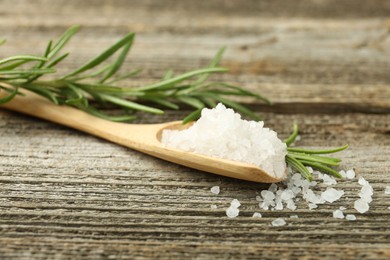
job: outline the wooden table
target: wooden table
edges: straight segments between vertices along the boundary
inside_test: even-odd
[[[262,93],[275,102],[271,107],[249,101],[251,108],[263,116],[268,126],[278,131],[281,137],[287,136],[294,121],[300,124],[302,146],[321,147],[350,144],[350,148],[338,155],[344,160],[341,169],[353,169],[372,184],[375,191],[370,211],[360,215],[352,208],[360,187],[355,181],[340,181],[337,187],[344,189],[346,194],[341,200],[310,211],[302,200],[297,211],[262,211],[255,198],[267,185],[229,179],[171,164],[58,125],[0,109],[0,259],[161,258],[233,259],[242,258],[267,259],[303,258],[354,259],[390,259],[390,197],[383,192],[390,183],[390,2],[381,0],[265,1],[172,1],[93,1],[65,0],[53,1],[1,0],[0,5],[0,35],[8,39],[8,43],[0,48],[0,57],[25,53],[40,54],[48,40],[57,37],[71,24],[81,24],[83,29],[69,45],[70,58],[60,67],[67,72],[100,52],[129,31],[137,32],[137,37],[130,58],[125,65],[127,69],[145,68],[141,76],[126,84],[135,86],[158,80],[169,67],[179,73],[205,66],[221,46],[228,46],[222,65],[230,69],[229,73],[216,77]],[[152,116],[144,117],[142,122],[157,122],[182,118],[188,111],[169,112],[163,117]],[[346,213],[357,214],[356,222],[332,218],[332,211],[346,205]],[[226,218],[225,211],[234,197],[241,202],[239,218]],[[287,226],[273,227],[270,223],[277,217],[286,218]],[[217,185],[222,189],[219,195],[211,194],[210,188]],[[264,218],[252,218],[253,212],[261,212]],[[296,214],[299,218],[289,219]]]

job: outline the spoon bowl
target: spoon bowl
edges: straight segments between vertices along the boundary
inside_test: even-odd
[[[54,104],[47,100],[33,93],[25,91],[23,96],[19,95],[15,97],[10,101],[0,106],[4,108],[43,119],[75,129],[82,131],[132,149],[172,162],[192,168],[224,176],[234,178],[255,182],[272,183],[282,181],[284,178],[277,178],[256,166],[251,164],[218,158],[171,148],[164,146],[161,142],[162,131],[165,129],[185,129],[192,124],[183,125],[180,121],[169,122],[160,124],[128,124],[108,121],[91,115],[80,110],[67,106],[62,106]],[[3,96],[0,89],[0,97]]]

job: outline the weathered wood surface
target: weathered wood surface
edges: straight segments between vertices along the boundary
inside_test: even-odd
[[[332,219],[332,211],[341,206],[347,206],[347,213],[355,213],[352,205],[360,188],[356,182],[342,181],[339,185],[348,195],[336,203],[311,210],[301,201],[297,212],[260,210],[255,198],[267,186],[224,178],[174,165],[106,142],[73,130],[22,115],[0,110],[0,255],[1,259],[64,258],[74,259],[83,258],[197,258],[201,259],[236,258],[332,258],[390,259],[390,197],[384,194],[384,187],[390,185],[390,6],[388,1],[277,1],[158,1],[42,1],[2,0],[0,4],[0,36],[8,39],[8,44],[0,48],[0,56],[24,53],[40,53],[48,40],[57,36],[70,25],[76,23],[83,25],[83,29],[67,48],[73,53],[63,67],[64,71],[72,69],[110,44],[129,31],[138,32],[137,40],[126,66],[146,68],[141,76],[128,84],[136,85],[157,80],[168,67],[180,72],[204,66],[222,44],[228,47],[223,63],[232,72],[217,77],[262,92],[276,103],[272,108],[252,103],[253,108],[263,115],[268,125],[286,137],[293,121],[299,122],[302,130],[301,145],[321,147],[349,143],[352,148],[340,154],[345,169],[353,168],[374,186],[375,191],[370,211],[364,214],[357,214],[357,221]],[[225,210],[233,198],[239,199],[242,204],[239,218],[230,219],[225,216]],[[171,112],[161,118],[153,116],[143,118],[146,123],[182,118],[185,112]],[[287,217],[296,213],[299,219],[287,219],[288,226],[275,228],[269,225],[276,217]],[[221,187],[220,196],[212,195],[209,190],[214,184]],[[263,219],[252,219],[253,212],[263,212]],[[214,203],[218,209],[210,208]]]

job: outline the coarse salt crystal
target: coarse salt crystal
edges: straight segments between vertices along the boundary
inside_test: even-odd
[[[356,220],[356,216],[352,214],[347,214],[345,218],[346,219],[352,221]]]
[[[335,210],[333,213],[333,218],[338,218],[343,219],[344,217],[344,215],[342,211],[338,209],[339,210]]]
[[[218,195],[220,192],[220,187],[218,186],[214,186],[210,189],[211,193]]]
[[[228,209],[227,207],[226,214],[229,218],[234,218],[238,216],[239,214],[239,209],[235,207],[231,206]]]
[[[217,209],[217,205],[211,205],[211,207],[210,205],[211,209]]]
[[[255,212],[252,217],[257,218],[262,218],[262,214],[257,212]]]
[[[354,207],[358,212],[363,213],[367,212],[369,209],[369,205],[366,201],[362,199],[359,199],[354,202]]]
[[[231,202],[231,207],[233,207],[237,208],[241,206],[241,204],[237,199],[233,199]]]
[[[286,168],[285,157],[287,153],[287,145],[279,139],[276,132],[268,128],[263,127],[265,122],[259,122],[242,120],[240,115],[229,109],[220,103],[213,109],[202,108],[201,117],[192,126],[184,130],[163,130],[161,142],[164,146],[225,159],[249,163],[257,166],[277,178],[284,177],[286,173]]]
[[[346,210],[347,208],[343,206],[341,206],[338,208],[342,211]]]
[[[322,191],[321,197],[326,201],[332,203],[337,200],[341,198],[342,195],[344,195],[344,191],[342,190],[337,190],[333,188],[327,188],[327,190],[323,192]]]
[[[323,183],[326,185],[333,185],[337,184],[337,181],[332,176],[325,174],[323,176]]]
[[[390,195],[390,186],[386,186],[385,190],[385,194],[388,195]]]
[[[286,221],[282,218],[278,218],[274,220],[273,220],[271,224],[273,224],[271,225],[277,227],[286,225]]]
[[[358,182],[360,185],[365,186],[363,185],[368,185],[369,184],[368,181],[366,181],[364,177],[359,177]]]
[[[318,205],[313,203],[309,203],[308,205],[310,210],[314,209],[318,207]]]
[[[346,178],[349,179],[354,179],[356,174],[355,175],[355,171],[352,169],[348,170],[347,170],[346,174]]]
[[[290,215],[290,218],[298,218],[298,215]]]

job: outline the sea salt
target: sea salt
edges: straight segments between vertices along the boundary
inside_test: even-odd
[[[234,218],[238,216],[239,214],[239,209],[235,207],[231,206],[228,209],[227,207],[226,214],[229,218]]]
[[[287,152],[286,144],[279,139],[276,132],[268,128],[265,128],[263,122],[248,121],[241,119],[240,115],[236,113],[231,109],[226,108],[223,104],[219,104],[213,109],[204,108],[201,113],[201,118],[190,127],[182,131],[176,130],[164,130],[162,134],[162,144],[168,147],[172,147],[178,149],[216,157],[249,163],[257,166],[263,169],[270,174],[279,178],[285,176],[286,170],[285,156]]]
[[[211,205],[211,207],[210,205],[211,209],[217,209],[217,205]]]
[[[257,218],[262,218],[262,214],[257,212],[255,212],[252,217]]]
[[[220,187],[218,186],[214,186],[210,189],[211,193],[218,195],[220,192]]]
[[[390,186],[386,186],[385,190],[385,194],[388,195],[390,195]]]
[[[354,208],[360,213],[364,213],[368,211],[369,210],[369,206],[368,202],[362,199],[359,199],[354,202]]]
[[[346,174],[346,178],[349,179],[354,179],[355,177],[355,172],[352,168],[351,170],[347,170]]]
[[[271,224],[273,224],[271,225],[277,227],[286,225],[286,221],[282,218],[278,218],[274,220],[273,220]]]
[[[342,211],[338,209],[339,210],[335,210],[333,213],[333,218],[338,218],[343,219],[344,217],[344,215]]]
[[[233,199],[231,202],[231,206],[237,208],[241,206],[241,204],[237,199]]]
[[[345,217],[346,220],[355,221],[356,220],[356,216],[352,214],[347,214]]]
[[[298,215],[290,215],[290,218],[298,218]]]
[[[337,190],[333,188],[327,188],[327,190],[323,192],[322,191],[321,197],[326,201],[332,203],[337,200],[341,198],[342,195],[344,195],[344,191],[342,190]]]

